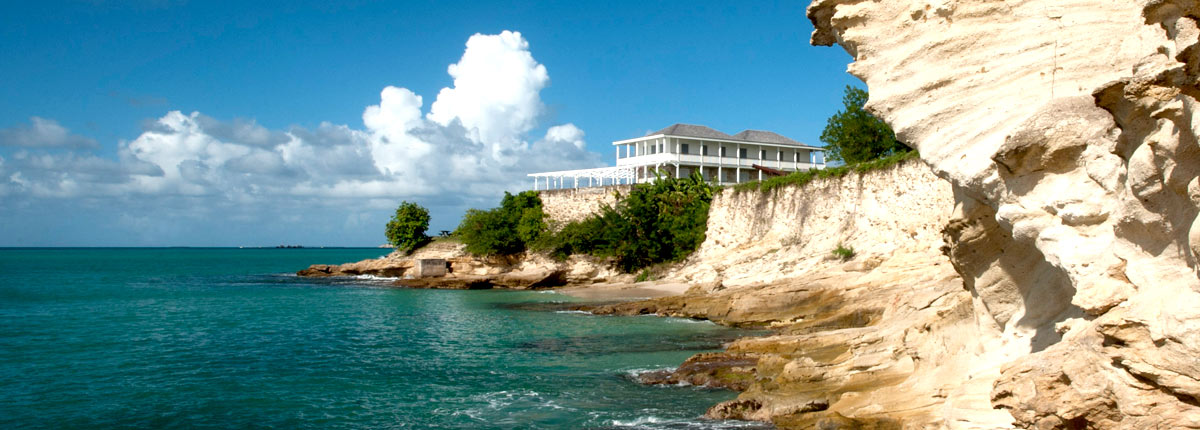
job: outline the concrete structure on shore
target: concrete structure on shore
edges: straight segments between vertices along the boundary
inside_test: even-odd
[[[650,182],[658,177],[687,177],[696,172],[700,173],[705,180],[724,185],[764,179],[764,172],[788,172],[808,170],[825,166],[822,148],[805,145],[773,132],[748,129],[732,136],[702,125],[676,124],[642,137],[613,142],[616,154],[616,166],[600,168],[534,173],[527,176],[534,178],[534,189],[573,188]]]

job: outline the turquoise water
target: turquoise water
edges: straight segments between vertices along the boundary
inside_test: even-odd
[[[553,310],[568,297],[540,292],[414,290],[389,288],[373,280],[311,280],[290,275],[312,263],[354,261],[384,254],[375,249],[0,249],[0,428],[680,428],[731,428],[750,424],[700,420],[708,405],[735,397],[731,392],[685,387],[645,387],[632,382],[629,376],[640,370],[670,367],[698,351],[715,349],[739,333],[707,323],[651,317],[604,317]]]

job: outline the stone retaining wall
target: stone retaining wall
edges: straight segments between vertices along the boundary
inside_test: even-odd
[[[573,221],[581,220],[600,209],[604,204],[613,205],[617,203],[616,193],[627,194],[631,188],[629,184],[612,186],[549,190],[540,191],[544,211],[552,223],[561,226]]]

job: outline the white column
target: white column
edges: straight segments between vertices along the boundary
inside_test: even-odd
[[[765,150],[760,147],[758,151],[759,153],[759,165],[762,166],[764,160],[763,156],[765,155]],[[760,169],[756,169],[758,172],[757,177],[758,175],[758,180],[761,181],[762,179],[762,172]]]
[[[741,176],[740,175],[741,160],[740,155],[741,154],[740,149],[740,143],[735,145],[735,153],[734,157],[736,161],[736,167],[737,165],[736,172],[735,183],[740,183]]]
[[[620,156],[620,147],[618,146],[614,148],[616,152],[616,158],[618,161],[621,157]]]
[[[680,178],[681,171],[679,163],[676,163],[676,170],[675,175],[676,178]]]

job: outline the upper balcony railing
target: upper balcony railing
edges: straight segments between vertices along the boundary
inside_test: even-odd
[[[750,168],[755,164],[772,168],[798,170],[805,169],[822,168],[826,165],[822,163],[799,162],[752,158],[724,157],[709,155],[664,153],[659,153],[618,158],[616,165],[621,167],[628,166],[637,166],[673,163],[683,163],[689,165],[699,165],[728,168]]]

